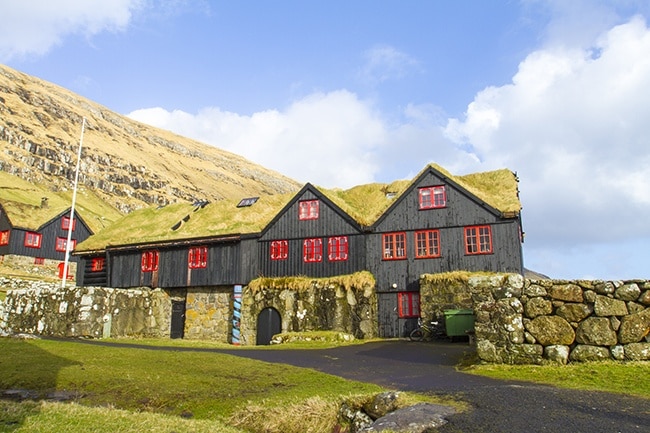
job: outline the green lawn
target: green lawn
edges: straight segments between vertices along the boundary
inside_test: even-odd
[[[224,425],[251,413],[263,419],[277,407],[288,407],[319,406],[331,419],[333,403],[347,396],[372,394],[383,390],[378,386],[351,381],[307,369],[256,361],[225,354],[198,352],[160,351],[132,348],[119,348],[46,340],[23,340],[2,338],[0,342],[0,389],[26,389],[38,391],[42,397],[55,390],[78,394],[74,405],[58,403],[4,402],[0,419],[0,432],[52,431],[83,432],[198,431],[231,432],[240,431]],[[167,427],[156,430],[149,427],[159,424]],[[314,419],[326,418],[324,414],[315,413]],[[121,431],[115,426],[125,424]],[[249,424],[260,420],[250,419]]]
[[[463,370],[466,372],[481,375],[497,379],[527,381],[552,385],[559,387],[597,391],[604,391],[631,395],[650,399],[650,362],[612,362],[573,363],[565,365],[474,365]]]

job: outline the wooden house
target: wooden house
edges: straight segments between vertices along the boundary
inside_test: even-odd
[[[85,241],[93,232],[80,215],[76,213],[72,220],[70,208],[62,210],[49,207],[45,198],[40,206],[34,206],[20,202],[5,200],[0,204],[0,255],[14,255],[34,257],[35,264],[42,264],[45,259],[64,261],[69,228],[72,228],[71,249],[75,248],[76,244]],[[75,257],[70,257],[73,261],[78,259]]]
[[[416,324],[419,316],[419,277],[423,274],[433,274],[460,270],[523,273],[523,265],[520,211],[515,174],[507,170],[503,170],[456,178],[437,166],[427,166],[375,222],[367,239],[367,264],[377,281],[379,327],[379,336],[392,337],[407,335]]]
[[[187,304],[198,298],[227,296],[257,277],[328,277],[368,270],[375,276],[378,305],[379,336],[402,337],[416,322],[419,315],[419,277],[423,274],[459,270],[476,271],[523,272],[519,204],[516,176],[507,170],[456,177],[434,165],[429,165],[411,181],[364,185],[346,190],[327,190],[307,184],[294,195],[243,198],[239,203],[226,200],[215,203],[180,204],[134,212],[81,244],[76,252],[82,260],[77,272],[78,285],[97,285],[119,288],[145,286],[167,289],[174,293],[179,318]]]

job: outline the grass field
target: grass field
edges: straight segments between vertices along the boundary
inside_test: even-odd
[[[351,381],[307,369],[256,361],[231,355],[199,351],[162,351],[81,344],[77,342],[0,338],[0,389],[20,389],[37,392],[40,401],[10,401],[0,399],[0,432],[41,432],[92,433],[139,432],[165,433],[204,432],[227,433],[248,432],[317,433],[331,431],[336,422],[336,411],[341,400],[362,401],[384,389],[374,385]],[[650,399],[650,363],[589,363],[564,366],[529,366],[475,365],[470,362],[461,368],[470,373],[511,380],[525,380],[570,388],[618,392]],[[203,348],[220,346],[210,342],[192,342],[181,340],[132,340],[137,344]],[[461,406],[452,395],[446,400],[406,393],[404,402],[430,401]],[[47,401],[53,390],[73,398],[66,402]],[[309,349],[310,345],[294,344],[288,347]],[[328,347],[329,343],[319,342],[310,347]],[[285,350],[281,347],[267,350]]]
[[[296,432],[320,432],[323,422],[335,424],[337,404],[344,398],[369,396],[383,390],[379,386],[351,381],[307,369],[261,362],[225,354],[201,352],[158,351],[133,348],[117,348],[47,340],[25,340],[2,338],[0,342],[0,389],[23,389],[35,391],[45,400],[55,390],[74,396],[71,403],[0,401],[0,432],[17,432],[64,431],[68,433],[87,432],[213,432],[274,431],[292,432],[287,425],[296,424]],[[269,430],[269,425],[280,426],[278,430]],[[300,413],[300,422],[296,422],[295,413]]]

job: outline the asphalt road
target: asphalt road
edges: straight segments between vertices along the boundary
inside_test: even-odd
[[[449,423],[440,428],[438,432],[491,433],[517,432],[626,433],[650,433],[650,400],[608,393],[569,390],[518,382],[500,381],[458,372],[454,367],[465,353],[473,349],[465,343],[416,343],[404,341],[385,341],[321,350],[240,350],[227,352],[243,357],[310,368],[350,379],[378,384],[390,389],[445,395],[452,394],[469,403],[473,409],[448,417]]]

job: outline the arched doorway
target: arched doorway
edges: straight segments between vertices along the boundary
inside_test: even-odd
[[[258,316],[257,323],[257,328],[256,345],[269,345],[273,336],[281,332],[281,317],[279,312],[274,308],[268,307],[263,309]]]

